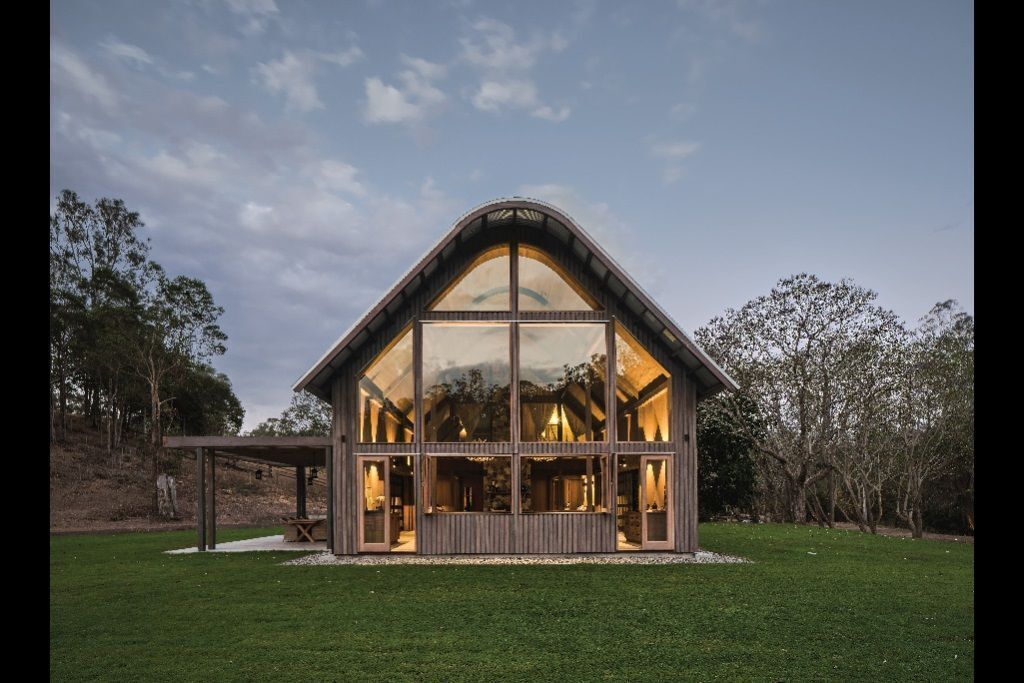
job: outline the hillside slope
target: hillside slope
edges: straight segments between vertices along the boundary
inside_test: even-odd
[[[179,519],[159,520],[154,511],[155,482],[150,481],[150,463],[137,441],[132,440],[110,456],[103,445],[101,435],[81,420],[75,419],[70,426],[66,441],[50,445],[50,532],[77,532],[119,530],[150,530],[194,527],[196,510],[196,463],[193,455],[170,450],[165,456],[163,470],[176,479]],[[295,514],[295,471],[275,467],[271,476],[264,466],[262,480],[255,480],[256,464],[217,458],[217,523],[226,526],[254,526],[279,524],[281,517]],[[308,514],[326,514],[325,472],[319,467],[317,481],[307,489],[307,510]]]

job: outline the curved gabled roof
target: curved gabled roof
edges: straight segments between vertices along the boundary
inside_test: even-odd
[[[379,328],[404,292],[411,292],[454,250],[458,236],[469,238],[488,226],[506,224],[515,217],[518,222],[545,231],[570,247],[574,256],[587,264],[599,278],[606,278],[607,286],[656,335],[661,338],[686,367],[694,373],[703,397],[724,389],[737,390],[737,385],[627,273],[565,212],[543,201],[518,197],[494,200],[480,205],[460,217],[450,231],[435,244],[389,291],[386,295],[351,327],[339,339],[293,386],[294,391],[307,390],[323,398],[330,396],[329,381],[355,349],[369,338],[370,332]]]

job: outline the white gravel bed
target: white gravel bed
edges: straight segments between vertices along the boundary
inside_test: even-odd
[[[646,553],[642,552],[563,555],[559,554],[527,555],[449,555],[427,556],[407,554],[356,555],[336,556],[329,552],[315,553],[281,563],[285,565],[398,565],[402,564],[431,565],[528,565],[537,564],[560,565],[591,564],[721,564],[750,562],[744,558],[705,551],[699,551],[692,555],[671,553]]]

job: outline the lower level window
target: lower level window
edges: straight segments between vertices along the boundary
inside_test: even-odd
[[[427,458],[428,477],[429,509],[434,512],[482,512],[511,513],[511,457],[506,455],[487,455],[483,456],[431,456]]]
[[[584,456],[521,456],[521,508],[524,513],[533,512],[606,512],[604,499],[605,477],[604,456],[588,455]]]

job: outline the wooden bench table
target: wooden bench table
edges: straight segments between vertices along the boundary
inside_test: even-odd
[[[325,519],[311,519],[289,518],[283,518],[283,523],[294,527],[296,532],[296,538],[287,540],[292,541],[313,543],[318,542],[313,536],[313,529],[318,525],[324,523]]]

